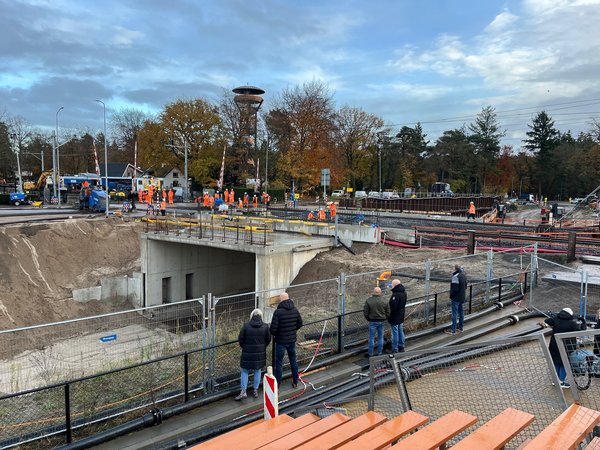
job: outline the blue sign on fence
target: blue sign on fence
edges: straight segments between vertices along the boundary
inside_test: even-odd
[[[111,335],[109,335],[101,337],[100,338],[99,340],[104,343],[113,341],[117,340],[117,335],[115,334]]]

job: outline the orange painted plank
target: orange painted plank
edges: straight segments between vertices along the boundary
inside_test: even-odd
[[[401,437],[413,431],[418,427],[428,422],[428,418],[413,411],[408,411],[400,415],[353,440],[338,448],[338,450],[379,450],[384,448]]]
[[[573,404],[538,435],[522,448],[529,450],[571,450],[576,448],[600,421],[600,412],[581,406],[577,404]]]
[[[394,450],[406,449],[413,450],[431,450],[436,449],[472,425],[477,421],[476,417],[458,410],[454,410],[435,421],[391,447]]]
[[[585,448],[585,450],[600,450],[600,437],[594,437],[594,438]]]
[[[320,420],[318,416],[308,413],[291,421],[281,425],[270,431],[253,435],[246,438],[243,442],[243,448],[246,450],[257,449],[273,441],[277,440]]]
[[[286,450],[293,449],[332,430],[349,421],[350,421],[350,418],[339,413],[335,413],[284,437],[261,448],[261,450]]]
[[[331,431],[320,436],[298,447],[299,450],[310,450],[308,449],[321,450],[327,449],[330,450],[335,449],[355,438],[371,430],[387,420],[383,415],[370,411],[347,422]]]
[[[484,424],[452,447],[453,450],[498,450],[502,448],[512,439],[527,426],[532,423],[535,417],[531,414],[511,408],[507,408],[499,414]]]
[[[242,443],[250,436],[261,433],[265,433],[293,420],[290,416],[284,414],[269,420],[265,420],[257,421],[256,425],[249,427],[242,427],[234,430],[192,447],[193,450],[206,450],[211,449],[218,450],[222,450],[227,448],[234,449]]]

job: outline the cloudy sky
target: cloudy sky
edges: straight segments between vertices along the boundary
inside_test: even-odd
[[[393,129],[420,121],[433,141],[445,130],[470,122],[483,106],[494,106],[507,133],[504,143],[519,146],[533,114],[543,108],[551,114],[560,130],[577,132],[588,129],[591,119],[600,117],[600,0],[254,0],[0,0],[0,112],[24,116],[37,126],[53,128],[58,107],[65,106],[59,116],[60,126],[102,129],[102,106],[93,100],[101,99],[106,103],[108,117],[114,109],[133,107],[154,113],[173,100],[200,97],[217,102],[223,91],[246,83],[266,89],[264,108],[283,89],[316,79],[328,84],[337,106],[357,106],[382,117]]]

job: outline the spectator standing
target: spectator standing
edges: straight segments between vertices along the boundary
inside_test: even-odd
[[[450,290],[451,310],[451,315],[452,321],[451,328],[445,330],[445,333],[453,335],[457,332],[463,332],[464,322],[464,309],[463,307],[466,295],[467,279],[462,269],[459,265],[455,265],[451,280]]]
[[[399,279],[394,279],[392,282],[392,294],[389,301],[390,311],[390,315],[388,321],[391,325],[392,347],[392,353],[403,352],[405,351],[405,338],[403,325],[405,318],[405,312],[407,297],[405,288]]]
[[[299,374],[296,353],[297,330],[303,326],[302,318],[293,301],[285,291],[279,295],[279,302],[277,308],[274,312],[270,326],[270,331],[273,337],[275,344],[275,376],[279,386],[281,386],[283,373],[283,359],[287,351],[290,362],[290,366],[292,374],[292,387],[296,389],[299,378]]]
[[[570,388],[569,384],[565,382],[566,375],[566,371],[561,358],[557,342],[554,335],[558,333],[563,333],[573,331],[585,330],[587,326],[584,318],[581,318],[581,324],[575,319],[571,308],[565,307],[557,314],[553,314],[543,322],[552,328],[552,336],[550,340],[549,349],[558,377],[560,381],[561,388]],[[577,349],[577,343],[576,338],[565,338],[563,341],[568,356],[573,351]]]
[[[385,321],[390,317],[390,304],[381,295],[381,290],[379,287],[375,287],[373,291],[373,295],[366,300],[363,310],[365,319],[369,322],[368,356],[370,357],[374,356],[374,342],[375,334],[377,333],[378,344],[377,351],[377,355],[381,355],[383,348],[384,326]]]
[[[234,398],[237,402],[247,397],[247,389],[250,371],[253,371],[253,386],[252,397],[258,398],[258,390],[261,380],[261,371],[266,365],[266,349],[271,340],[271,336],[268,325],[263,322],[262,317],[262,311],[259,309],[254,309],[251,313],[249,321],[243,325],[238,337],[238,342],[242,350],[240,359],[241,377],[240,381],[241,389],[240,394]]]

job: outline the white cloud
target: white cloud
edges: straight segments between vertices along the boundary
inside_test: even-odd
[[[113,44],[120,47],[130,47],[137,41],[143,39],[144,35],[143,33],[138,31],[127,29],[118,25],[113,28],[112,40],[111,38]]]

